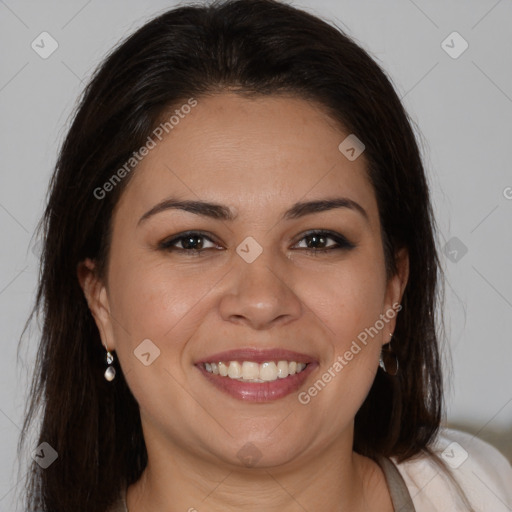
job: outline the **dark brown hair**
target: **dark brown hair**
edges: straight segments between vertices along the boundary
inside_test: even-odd
[[[129,179],[129,175],[101,200],[93,194],[142,146],[165,112],[193,97],[197,99],[229,89],[243,95],[289,94],[316,103],[344,128],[364,142],[368,176],[374,188],[378,204],[388,277],[396,273],[395,252],[406,246],[410,260],[410,272],[396,326],[394,347],[400,363],[400,373],[394,378],[379,369],[373,385],[355,419],[354,450],[369,457],[394,456],[401,462],[427,449],[439,426],[442,414],[442,380],[436,328],[439,267],[435,238],[435,227],[424,168],[410,120],[386,74],[368,54],[340,30],[303,11],[272,0],[237,0],[171,9],[143,26],[113,51],[99,67],[86,88],[60,152],[51,183],[47,207],[39,227],[44,240],[39,285],[33,314],[42,315],[42,333],[19,450],[38,411],[42,412],[38,441],[48,443],[58,452],[58,460],[45,470],[33,462],[26,491],[27,509],[57,512],[104,512],[125,484],[136,482],[148,462],[138,406],[116,361],[117,377],[111,384],[104,380],[105,356],[99,333],[77,279],[77,265],[87,257],[95,260],[103,278],[108,258],[112,211]]]

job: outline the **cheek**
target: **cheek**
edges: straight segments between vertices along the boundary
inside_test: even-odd
[[[309,286],[311,291],[309,304],[315,314],[328,329],[323,330],[329,338],[326,355],[311,387],[305,390],[306,395],[301,395],[304,401],[311,400],[319,418],[328,417],[333,436],[337,429],[355,415],[370,390],[375,377],[382,340],[386,327],[375,330],[375,326],[381,317],[385,286],[385,280],[378,267],[352,265],[345,270],[331,273],[322,278],[310,279]]]
[[[162,341],[179,330],[181,338],[187,334],[183,332],[184,327],[192,321],[200,307],[196,308],[207,293],[215,284],[215,280],[210,280],[206,274],[184,275],[167,265],[154,265],[150,264],[134,267],[130,273],[120,271],[112,281],[115,292],[113,296],[116,311],[128,332],[134,340],[138,339],[151,338]]]
[[[330,329],[331,334],[336,337],[336,343],[340,350],[361,332],[374,325],[382,312],[382,307],[385,294],[385,281],[384,268],[369,260],[355,258],[345,265],[334,266],[324,272],[316,272],[301,278],[308,304],[314,312]]]
[[[111,276],[112,299],[116,350],[129,388],[145,413],[169,426],[176,424],[171,412],[188,401],[183,389],[188,376],[182,367],[183,351],[200,322],[201,303],[206,303],[208,290],[216,283],[205,276],[191,276],[178,272],[169,265],[140,259],[138,263],[120,260]],[[148,364],[144,362],[143,353],[149,353]],[[169,409],[162,410],[162,403],[167,403]]]

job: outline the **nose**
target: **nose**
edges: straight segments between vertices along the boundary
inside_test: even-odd
[[[303,305],[294,291],[294,283],[290,281],[291,271],[286,269],[286,263],[281,260],[280,265],[277,261],[278,257],[273,256],[270,250],[264,250],[260,256],[252,263],[248,263],[237,255],[234,256],[233,269],[229,274],[231,281],[220,302],[220,314],[225,321],[244,324],[254,329],[261,330],[266,329],[278,324],[284,325],[299,318],[303,310]]]

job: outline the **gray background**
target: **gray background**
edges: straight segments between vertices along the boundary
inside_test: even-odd
[[[441,241],[443,263],[446,273],[446,353],[452,352],[454,376],[447,391],[449,424],[462,427],[498,446],[512,458],[511,320],[512,316],[512,233],[511,226],[512,202],[511,143],[512,127],[512,0],[484,0],[458,1],[395,0],[386,2],[346,0],[301,0],[293,3],[336,23],[377,59],[391,77],[409,113],[417,125],[432,188]],[[0,280],[1,347],[0,370],[0,511],[12,510],[23,483],[23,471],[17,472],[16,447],[27,390],[27,379],[33,367],[38,328],[29,331],[18,363],[16,357],[19,337],[32,305],[38,270],[36,239],[31,238],[43,208],[48,181],[76,99],[94,69],[110,48],[154,15],[177,3],[170,1],[28,1],[0,0],[0,100],[1,118],[0,222],[2,237]],[[58,50],[44,60],[30,46],[44,30],[58,42]],[[450,57],[441,44],[455,30],[469,43],[468,49],[457,58]],[[460,39],[447,39],[452,54],[462,48]]]

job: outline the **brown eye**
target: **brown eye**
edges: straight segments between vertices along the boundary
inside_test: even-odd
[[[195,254],[199,254],[205,250],[218,247],[208,236],[200,232],[186,232],[188,233],[183,233],[170,239],[164,241],[159,244],[159,248],[163,250]],[[209,243],[213,245],[210,247],[205,247],[205,243]]]
[[[326,252],[339,249],[351,249],[356,246],[350,242],[342,235],[329,231],[313,231],[305,234],[301,240],[306,240],[306,247],[302,248],[309,252],[315,253],[318,252]],[[329,244],[328,240],[334,241],[334,244]]]

